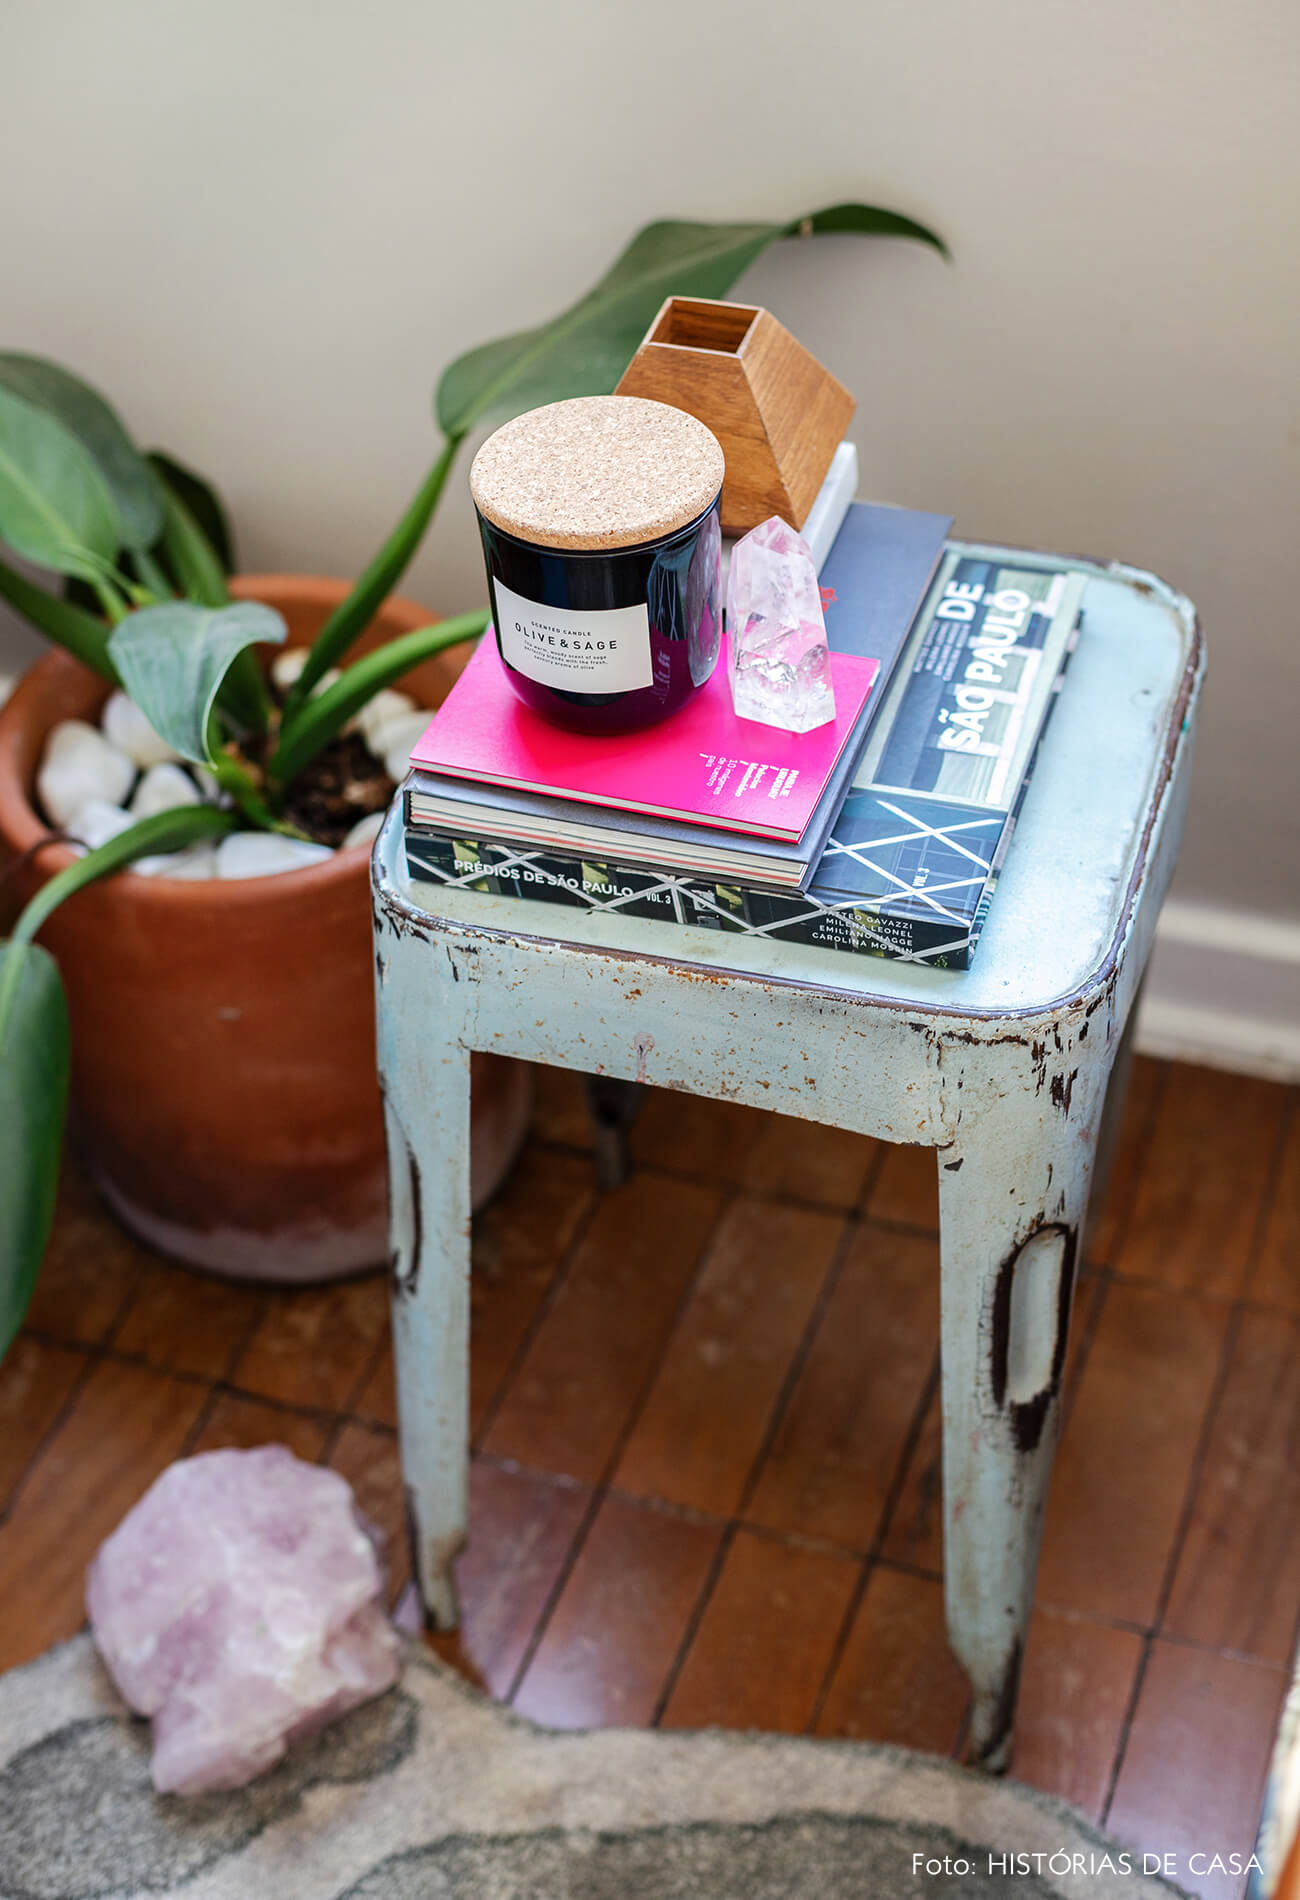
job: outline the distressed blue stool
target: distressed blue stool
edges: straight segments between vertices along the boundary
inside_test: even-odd
[[[1084,631],[1048,731],[973,967],[964,973],[425,885],[406,880],[399,806],[391,811],[373,855],[380,1069],[387,1108],[393,1254],[392,1296],[401,1451],[420,1591],[428,1618],[444,1627],[458,1620],[452,1565],[467,1536],[470,1051],[479,1050],[746,1103],[884,1139],[934,1147],[939,1171],[946,1603],[949,1638],[974,1687],[969,1757],[992,1772],[1006,1768],[1056,1434],[1073,1279],[1099,1155],[1108,1084],[1121,1082],[1134,1005],[1179,844],[1203,655],[1192,607],[1158,580],[1125,567],[1089,565]]]

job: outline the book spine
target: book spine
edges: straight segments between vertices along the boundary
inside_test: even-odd
[[[664,876],[472,840],[421,832],[406,836],[408,870],[412,878],[440,888],[455,886],[494,895],[592,910],[610,911],[660,922],[804,944],[845,953],[927,963],[933,967],[962,970],[968,966],[974,939],[944,922],[883,916],[865,906],[828,906],[802,895],[749,890],[741,886]]]

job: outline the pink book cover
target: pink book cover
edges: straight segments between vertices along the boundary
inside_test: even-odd
[[[620,737],[590,738],[549,724],[514,697],[490,629],[411,755],[412,765],[446,775],[794,842],[802,835],[875,681],[879,661],[833,651],[830,655],[836,708],[834,721],[800,735],[736,716],[732,709],[724,651],[711,678],[674,716],[650,730]]]

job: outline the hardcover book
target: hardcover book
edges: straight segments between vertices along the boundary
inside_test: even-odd
[[[505,846],[485,838],[407,835],[408,863],[412,876],[532,899],[617,911],[679,924],[801,941],[836,949],[965,968],[974,952],[1043,731],[1076,639],[1087,577],[1062,563],[1027,555],[1012,561],[955,543],[948,551],[871,733],[853,785],[805,894],[765,891],[737,882],[655,874],[613,859],[583,859]]]
[[[513,695],[493,642],[484,639],[411,756],[413,766],[440,776],[555,798],[795,843],[802,837],[858,721],[879,669],[878,660],[842,653],[831,655],[836,717],[816,730],[795,734],[735,716],[724,666],[719,662],[710,678],[669,722],[628,735],[592,737],[554,726],[522,704]],[[408,797],[412,822],[429,822],[437,803],[417,784]],[[563,842],[563,821],[554,827],[552,842]]]

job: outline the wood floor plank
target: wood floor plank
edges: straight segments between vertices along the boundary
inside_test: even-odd
[[[843,1210],[856,1208],[878,1146],[863,1136],[735,1103],[689,1096],[668,1089],[651,1091],[632,1132],[631,1147],[636,1163],[723,1181],[756,1194],[783,1195]]]
[[[1208,1900],[1238,1900],[1246,1881],[1208,1869],[1209,1854],[1248,1856],[1253,1852],[1267,1767],[1286,1679],[1284,1671],[1157,1639],[1152,1648],[1107,1823],[1111,1832],[1142,1850],[1176,1855],[1173,1879]]]
[[[97,1547],[166,1466],[178,1456],[207,1396],[206,1387],[145,1368],[103,1360],[96,1366],[23,1485],[0,1538],[0,1669],[16,1666],[75,1633],[84,1620],[84,1572]]]
[[[149,1260],[142,1270],[114,1344],[122,1351],[139,1355],[159,1369],[184,1371],[214,1380],[225,1377],[240,1346],[259,1316],[265,1295],[260,1288],[198,1273],[162,1260]]]
[[[456,1567],[462,1606],[461,1630],[427,1639],[437,1652],[498,1700],[506,1699],[534,1632],[569,1555],[592,1495],[586,1486],[545,1480],[479,1459],[471,1469],[469,1542]]]
[[[733,1541],[666,1708],[663,1725],[682,1728],[715,1726],[799,1734],[809,1726],[861,1568],[856,1560],[791,1546],[741,1529]]]
[[[1300,1318],[1248,1310],[1242,1315],[1165,1618],[1164,1632],[1220,1649],[1230,1649],[1283,1664],[1291,1659],[1300,1595]]]
[[[282,1402],[338,1411],[346,1408],[388,1331],[388,1296],[386,1275],[374,1274],[321,1287],[295,1290],[279,1289],[268,1296],[267,1311],[230,1372],[232,1382],[250,1392]]]
[[[484,1448],[494,1456],[594,1483],[602,1474],[659,1359],[683,1295],[697,1267],[721,1206],[720,1192],[695,1184],[642,1175],[603,1199],[487,1435]]]
[[[540,1149],[526,1149],[505,1191],[475,1220],[471,1288],[471,1430],[476,1432],[489,1407],[496,1401],[522,1341],[595,1198],[596,1184],[592,1163],[584,1157],[552,1154]]]
[[[1142,1656],[1142,1640],[1137,1634],[1094,1622],[1037,1611],[1032,1620],[1017,1709],[1012,1774],[1033,1786],[1070,1802],[1099,1822],[1122,1736],[1131,1693]]]
[[[1297,1106],[1300,1091],[1293,1091],[1288,1130],[1268,1209],[1259,1257],[1246,1287],[1249,1298],[1282,1308],[1291,1313],[1300,1313],[1300,1110]]]
[[[1148,1627],[1153,1619],[1219,1365],[1230,1311],[1220,1303],[1176,1295],[1159,1286],[1110,1286],[1056,1459],[1038,1578],[1038,1599],[1043,1605]]]
[[[602,1504],[516,1695],[513,1706],[540,1723],[559,1728],[642,1725],[650,1722],[713,1562],[722,1530],[676,1518],[609,1492]]]
[[[900,1455],[933,1361],[938,1335],[937,1245],[928,1237],[897,1233],[864,1223],[857,1231],[784,1416],[779,1423],[745,1517],[771,1529],[822,1538],[853,1549],[866,1549],[875,1535]]]
[[[147,1265],[156,1260],[108,1216],[99,1197],[75,1157],[68,1154],[61,1173],[55,1218],[27,1316],[28,1327],[67,1343],[105,1343]]]
[[[1134,1058],[1103,1204],[1089,1210],[1090,1222],[1086,1240],[1086,1254],[1090,1263],[1110,1265],[1125,1229],[1143,1171],[1147,1149],[1158,1103],[1164,1088],[1169,1064],[1140,1054]]]
[[[191,1455],[224,1448],[247,1450],[270,1444],[283,1444],[305,1462],[318,1462],[333,1428],[327,1420],[227,1393],[217,1393],[201,1430],[189,1450]]]
[[[85,1353],[20,1336],[12,1345],[0,1366],[0,1517],[4,1513],[47,1433],[51,1430],[88,1362]]]
[[[959,1739],[969,1696],[968,1681],[947,1646],[942,1585],[879,1565],[872,1572],[818,1722],[816,1733],[897,1744],[932,1753],[951,1754]]]
[[[1262,1196],[1271,1176],[1277,1140],[1289,1093],[1280,1083],[1181,1064],[1174,1084],[1163,1091],[1130,1217],[1111,1264],[1125,1276],[1231,1298],[1243,1290]]]
[[[382,1534],[388,1605],[394,1605],[410,1579],[410,1568],[405,1495],[396,1438],[392,1434],[349,1422],[341,1429],[328,1461],[331,1469],[338,1471],[352,1486],[358,1509]]]
[[[808,1323],[843,1231],[843,1222],[835,1216],[747,1199],[735,1203],[724,1217],[612,1481],[622,1490],[727,1517],[736,1509],[791,1362]]]
[[[943,1556],[942,1410],[937,1383],[926,1410],[882,1547],[882,1555],[893,1562],[942,1576]]]
[[[887,1146],[868,1201],[867,1211],[871,1217],[898,1222],[937,1233],[939,1223],[938,1200],[938,1156],[935,1147],[896,1143]]]
[[[581,1076],[575,1071],[540,1063],[532,1064],[534,1083],[534,1098],[531,1133],[543,1141],[590,1151],[593,1144],[592,1123]]]
[[[476,1434],[500,1392],[519,1347],[597,1192],[592,1162],[582,1157],[557,1154],[538,1145],[526,1147],[504,1191],[474,1219],[471,1274],[470,1411],[471,1434]],[[386,1339],[356,1403],[357,1414],[395,1428],[397,1421],[391,1340]]]

